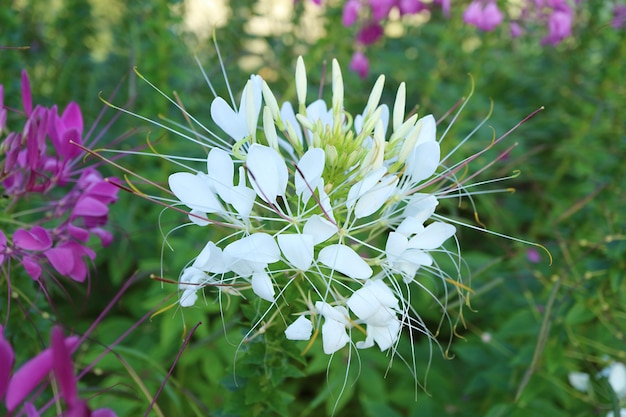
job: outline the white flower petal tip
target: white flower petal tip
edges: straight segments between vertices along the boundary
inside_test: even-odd
[[[283,158],[276,150],[267,146],[257,144],[253,144],[249,148],[246,161],[250,182],[259,197],[269,203],[276,204],[277,197],[285,195],[288,179],[288,172],[287,167]]]
[[[278,246],[274,239],[270,235],[263,233],[256,233],[231,243],[224,249],[224,253],[235,260],[252,262],[265,265],[276,262],[280,259],[280,251]]]
[[[277,236],[278,244],[287,261],[296,268],[301,271],[306,271],[311,267],[314,257],[314,249],[313,236],[305,234],[281,234]]]
[[[269,275],[265,272],[257,272],[252,275],[251,282],[253,292],[258,296],[263,299],[270,302],[275,302],[274,294],[275,296],[275,290],[273,284]]]
[[[311,148],[304,154],[298,163],[296,171],[294,175],[296,194],[302,197],[305,203],[305,204],[311,196],[313,191],[322,183],[322,175],[325,164],[325,154],[323,150],[318,148]]]
[[[323,242],[327,240],[335,234],[338,230],[337,226],[326,219],[319,215],[312,215],[307,221],[304,226],[303,231],[304,233],[313,237],[313,244],[316,245]]]
[[[349,313],[345,307],[341,306],[334,306],[322,301],[317,301],[315,307],[318,313],[324,317],[324,323],[322,326],[322,331],[323,349],[325,354],[332,354],[344,347],[350,340],[347,330],[349,323]]]
[[[339,322],[331,320],[325,320],[325,322],[322,326],[322,336],[324,353],[329,355],[334,353],[346,346],[350,340],[345,325]]]
[[[179,305],[182,307],[190,307],[194,305],[197,300],[198,296],[197,295],[196,290],[184,290],[179,300]]]
[[[568,380],[570,384],[577,390],[583,392],[587,392],[589,389],[590,375],[586,373],[582,372],[570,372],[568,375]]]
[[[416,146],[407,161],[407,171],[413,183],[417,183],[422,181],[427,178],[431,177],[435,173],[440,161],[440,147],[438,142],[434,141],[428,141]]]
[[[431,250],[440,247],[444,242],[455,234],[456,230],[455,226],[442,222],[434,222],[427,226],[423,231],[423,232],[410,239],[408,243],[408,248]]]
[[[356,279],[366,279],[371,277],[373,273],[372,269],[354,250],[347,246],[342,244],[334,244],[326,247],[321,250],[318,256],[318,261],[326,266],[351,278]]]
[[[178,199],[190,209],[205,213],[214,213],[223,211],[223,207],[213,192],[206,178],[204,178],[204,174],[194,174],[183,172],[179,172],[169,175],[168,182],[170,189]]]
[[[608,380],[609,384],[615,393],[617,397],[621,399],[626,397],[626,364],[619,362],[614,362],[607,368],[608,372]]]
[[[293,323],[289,325],[285,331],[285,335],[287,339],[292,340],[310,340],[313,330],[313,326],[310,320],[303,316],[299,316]]]

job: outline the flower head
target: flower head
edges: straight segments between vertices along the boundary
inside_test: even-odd
[[[208,235],[201,248],[181,270],[178,282],[180,307],[191,307],[198,304],[199,292],[210,286],[218,293],[253,298],[261,310],[248,335],[274,328],[288,340],[313,342],[321,335],[323,352],[330,355],[344,349],[377,347],[394,355],[403,331],[434,337],[411,300],[416,291],[424,291],[442,311],[443,319],[454,325],[445,308],[453,290],[463,302],[469,289],[462,282],[460,249],[455,244],[456,224],[465,224],[436,213],[441,199],[473,195],[466,186],[478,174],[457,174],[486,150],[453,164],[450,155],[443,153],[434,115],[406,114],[406,85],[400,83],[392,108],[380,103],[385,81],[384,75],[377,78],[364,108],[355,114],[344,106],[344,84],[339,62],[332,60],[330,100],[307,100],[308,84],[303,57],[299,57],[295,69],[295,102],[280,103],[267,83],[256,75],[248,79],[239,106],[216,97],[211,106],[211,116],[219,131],[209,129],[170,98],[170,102],[208,133],[192,128],[196,138],[179,131],[179,125],[157,124],[202,146],[197,155],[148,154],[174,162],[178,168],[168,176],[169,196],[153,198],[187,215],[186,225]],[[451,272],[441,268],[441,259],[451,266]],[[442,293],[432,287],[433,276]],[[491,142],[490,147],[499,143],[505,135]],[[453,250],[444,247],[452,242]]]
[[[48,374],[53,374],[60,388],[60,394],[66,405],[65,415],[79,417],[97,416],[102,417],[115,417],[115,413],[109,409],[90,410],[86,402],[78,397],[77,386],[77,379],[74,374],[71,352],[78,346],[79,338],[76,336],[64,337],[62,330],[58,327],[53,328],[51,338],[51,346],[26,362],[16,371],[12,373],[15,358],[13,348],[4,335],[2,326],[0,326],[0,365],[0,399],[10,413],[22,406],[29,416],[40,416],[32,403],[26,400],[44,380]]]
[[[378,77],[363,111],[353,116],[344,106],[344,85],[339,63],[332,62],[332,100],[307,101],[307,76],[302,57],[297,60],[295,79],[297,102],[280,104],[266,82],[254,75],[245,85],[239,107],[217,97],[210,106],[213,120],[223,133],[213,131],[207,139],[208,152],[199,165],[170,174],[168,182],[173,197],[169,203],[187,211],[190,225],[212,229],[211,238],[183,270],[179,278],[180,305],[187,308],[197,303],[198,291],[209,285],[236,295],[248,288],[271,309],[280,309],[287,320],[280,324],[275,317],[269,324],[282,326],[287,340],[308,340],[321,330],[324,353],[332,354],[347,345],[362,349],[377,346],[382,350],[394,349],[404,328],[430,334],[408,299],[412,287],[422,288],[421,278],[432,274],[443,282],[454,281],[437,265],[437,252],[459,265],[460,256],[442,246],[454,237],[457,227],[435,214],[440,198],[462,187],[455,175],[462,165],[444,166],[434,116],[405,115],[406,87],[401,83],[392,109],[380,103],[385,77]],[[189,156],[158,155],[175,161],[181,167]],[[462,284],[453,286],[462,293]]]
[[[82,166],[82,159],[85,155],[82,114],[79,105],[71,102],[59,116],[56,105],[50,108],[39,105],[33,106],[30,84],[27,74],[22,71],[22,92],[23,112],[26,117],[22,130],[8,131],[6,124],[7,107],[5,109],[0,85],[0,133],[8,132],[0,145],[0,183],[9,202],[5,207],[3,233],[0,239],[0,263],[8,258],[17,260],[34,280],[39,280],[47,263],[58,273],[80,282],[86,279],[88,272],[88,263],[95,259],[95,253],[85,245],[92,236],[97,236],[105,246],[111,242],[113,236],[103,228],[108,220],[109,205],[116,201],[118,189],[99,173],[96,166]]]

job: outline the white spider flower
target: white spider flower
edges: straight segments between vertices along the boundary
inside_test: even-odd
[[[182,272],[179,279],[180,306],[189,307],[197,303],[197,290],[210,285],[234,295],[250,289],[266,310],[250,332],[261,326],[280,325],[287,340],[308,340],[321,332],[324,353],[331,355],[349,345],[361,349],[377,346],[382,350],[394,349],[404,329],[433,337],[409,299],[414,287],[425,291],[438,304],[448,321],[445,303],[420,281],[427,275],[440,279],[446,295],[450,284],[463,300],[468,289],[461,281],[461,256],[458,248],[452,252],[443,245],[455,237],[457,222],[435,214],[441,197],[472,195],[464,186],[473,176],[461,180],[455,175],[478,155],[451,165],[446,162],[451,155],[442,155],[434,116],[405,115],[406,85],[400,84],[392,111],[381,100],[385,78],[377,79],[363,112],[353,116],[344,106],[344,87],[339,63],[332,62],[332,98],[329,104],[321,99],[306,104],[307,84],[303,58],[298,59],[296,67],[296,107],[287,101],[280,106],[269,85],[258,76],[252,76],[246,84],[238,107],[217,96],[209,107],[212,120],[223,132],[213,132],[172,100],[188,119],[202,128],[181,130],[181,126],[152,122],[202,146],[205,157],[161,155],[184,169],[169,176],[169,187],[173,196],[166,204],[188,211],[190,225],[210,229],[210,241]],[[452,277],[438,266],[437,252],[453,263]],[[272,314],[268,324],[265,320],[272,309],[280,309],[282,314]]]

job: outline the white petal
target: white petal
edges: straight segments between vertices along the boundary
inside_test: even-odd
[[[388,260],[392,262],[399,258],[402,254],[408,247],[408,238],[403,234],[396,232],[390,232],[387,239],[386,246],[385,250],[387,255]]]
[[[389,348],[393,346],[398,339],[400,334],[401,325],[398,320],[393,320],[386,326],[375,326],[367,325],[367,334],[373,338],[378,345],[381,351],[387,350]]]
[[[233,186],[234,164],[229,154],[224,150],[217,148],[212,148],[207,157],[207,171],[209,178],[213,179],[212,183],[216,192],[224,202],[230,203],[230,191]]]
[[[322,331],[323,349],[325,354],[332,354],[344,347],[350,340],[344,324],[333,320],[326,319],[322,327]]]
[[[222,250],[213,243],[210,240],[196,258],[192,266],[197,268],[203,271],[216,274],[228,272],[230,269],[226,268],[224,264],[223,255]]]
[[[183,172],[180,172],[169,175],[168,181],[170,189],[179,200],[193,210],[197,210],[206,213],[222,212],[223,208],[211,189],[209,184],[203,174],[199,173],[195,175],[190,173]]]
[[[367,174],[364,178],[353,185],[350,189],[348,193],[348,197],[346,201],[346,205],[349,210],[355,205],[357,200],[366,193],[373,188],[384,175],[386,172],[386,167],[381,167]]]
[[[398,179],[396,176],[388,176],[383,178],[380,184],[379,184],[359,198],[355,207],[354,212],[356,218],[363,218],[375,213],[380,209],[389,198],[395,189]]]
[[[350,309],[355,315],[369,324],[369,319],[382,311],[384,322],[389,321],[390,318],[395,318],[395,313],[390,309],[398,309],[398,300],[389,287],[381,280],[369,281],[361,288],[352,294],[346,303]]]
[[[310,148],[302,157],[298,163],[296,172],[294,174],[295,186],[297,195],[302,196],[305,204],[311,196],[311,193],[320,185],[325,163],[325,154],[323,150],[318,148]]]
[[[335,234],[338,231],[337,226],[332,223],[325,218],[319,215],[312,215],[306,222],[303,229],[303,233],[312,236],[313,240],[313,244],[316,245],[325,241]]]
[[[411,196],[403,213],[404,217],[413,217],[422,223],[432,216],[438,203],[437,199],[435,196],[428,194],[417,193]]]
[[[200,226],[206,226],[210,224],[210,222],[206,217],[206,211],[202,210],[194,210],[192,209],[189,214],[189,220],[193,223]]]
[[[227,134],[236,141],[237,141],[249,135],[245,119],[241,118],[239,113],[233,110],[223,98],[217,97],[211,104],[211,117],[216,124]]]
[[[275,204],[278,196],[284,196],[288,180],[288,171],[284,160],[280,154],[275,150],[267,146],[256,144],[252,144],[249,149],[246,162],[250,182],[259,197],[265,201]]]
[[[440,147],[438,142],[434,141],[428,141],[416,146],[406,162],[408,175],[410,176],[412,183],[417,183],[432,176],[438,167],[440,160]]]
[[[430,266],[433,264],[433,260],[431,256],[427,253],[419,249],[408,249],[401,255],[400,261],[409,262],[415,265],[420,266]]]
[[[279,248],[275,241],[270,235],[263,233],[256,233],[231,243],[224,248],[224,253],[236,260],[242,260],[265,264],[277,262],[280,258],[280,253]]]
[[[571,385],[577,390],[583,392],[587,392],[589,388],[590,376],[589,374],[582,372],[570,372],[568,375],[568,379]]]
[[[422,233],[410,239],[408,246],[410,248],[431,250],[440,247],[447,239],[454,235],[456,230],[455,226],[442,222],[435,222],[428,225]]]
[[[197,268],[192,266],[192,267],[185,268],[179,280],[179,290],[196,290],[200,288],[199,284],[208,279],[206,274],[201,270]]]
[[[205,246],[197,257],[194,261],[192,266],[201,269],[203,269],[205,265],[210,262],[212,256],[219,252],[221,256],[221,250],[210,240]]]
[[[320,301],[315,302],[315,307],[319,314],[323,316],[327,320],[331,320],[339,322],[345,325],[349,325],[349,312],[345,307],[341,306],[332,306],[326,302]]]
[[[287,124],[291,125],[298,139],[297,143],[302,143],[303,139],[302,132],[300,128],[299,129],[299,124],[296,118],[294,110],[290,102],[285,102],[281,107],[280,113],[280,117],[282,122],[286,128]]]
[[[244,186],[235,186],[230,192],[230,202],[237,212],[241,217],[247,219],[249,216],[252,210],[256,196],[255,190]]]
[[[309,340],[312,334],[313,328],[311,321],[304,316],[300,316],[290,325],[286,328],[285,333],[286,338],[290,340]]]
[[[409,236],[422,233],[425,228],[423,225],[423,221],[415,217],[407,217],[397,226],[396,232],[408,237]]]
[[[420,130],[416,144],[418,146],[423,143],[428,142],[436,141],[436,122],[434,116],[431,114],[422,118],[416,123],[420,125]]]
[[[194,305],[198,297],[197,296],[197,289],[185,289],[181,295],[179,301],[180,306],[183,307],[189,307]]]
[[[323,125],[333,126],[332,110],[327,109],[326,101],[319,99],[310,104],[306,109],[307,111],[306,118],[310,121],[314,123],[319,119]]]
[[[253,274],[251,279],[252,289],[255,294],[261,298],[270,302],[274,302],[274,297],[275,291],[271,279],[267,273],[264,271],[262,272],[258,272]]]
[[[372,276],[373,272],[371,268],[354,250],[347,246],[342,244],[333,244],[321,250],[318,257],[318,261],[330,268],[354,279],[365,279]]]
[[[278,244],[283,254],[288,262],[299,270],[303,271],[307,271],[310,267],[312,263],[314,255],[314,251],[313,236],[306,234],[279,234],[277,237]]]
[[[611,364],[609,374],[608,381],[618,398],[622,398],[626,397],[626,367],[623,363],[618,362]]]

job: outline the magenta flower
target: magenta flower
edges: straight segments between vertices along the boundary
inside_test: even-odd
[[[611,26],[615,29],[622,29],[626,27],[626,5],[615,5],[613,9],[613,18],[611,22]],[[1,125],[1,114],[0,116],[0,127]]]
[[[564,39],[571,36],[571,30],[573,18],[571,11],[554,10],[549,18],[548,23],[549,34],[542,39],[542,44],[546,44],[557,45]]]
[[[370,45],[376,42],[383,35],[384,31],[381,25],[377,23],[373,23],[361,29],[357,35],[357,42],[363,45]]]
[[[489,0],[486,4],[484,0],[473,0],[463,13],[463,19],[465,23],[472,25],[483,31],[493,31],[503,20],[503,15],[498,8],[494,0]]]
[[[391,9],[395,4],[396,0],[369,0],[373,21],[378,22],[384,19],[388,16]]]
[[[353,25],[357,21],[359,13],[361,6],[361,2],[358,0],[348,0],[344,6],[342,13],[342,24],[347,27]]]
[[[363,52],[357,50],[354,54],[350,63],[349,68],[357,73],[362,78],[368,77],[369,69],[369,62],[367,58]]]
[[[11,373],[15,360],[14,350],[4,336],[2,325],[0,328],[0,401],[4,401],[7,411],[12,412],[22,405],[28,416],[40,416],[38,411],[27,398],[42,382],[47,375],[52,372],[60,388],[60,394],[66,405],[66,409],[63,415],[70,417],[115,417],[115,413],[109,409],[101,409],[91,412],[85,401],[81,400],[78,396],[77,387],[77,380],[74,374],[71,352],[78,346],[79,339],[76,335],[65,338],[61,329],[55,326],[52,331],[50,348],[44,350],[21,366],[15,373]]]
[[[112,179],[104,179],[94,166],[82,167],[85,151],[79,146],[85,143],[83,118],[79,105],[71,102],[60,116],[56,106],[49,108],[38,105],[33,107],[30,84],[27,74],[22,71],[22,102],[26,119],[21,131],[8,132],[1,146],[4,151],[3,159],[0,163],[0,183],[4,187],[3,194],[9,198],[9,211],[3,214],[11,220],[7,224],[29,224],[12,231],[4,229],[0,242],[0,263],[9,257],[20,263],[31,278],[38,280],[47,264],[60,274],[81,282],[87,278],[89,262],[95,260],[95,252],[84,245],[92,235],[99,238],[104,247],[112,241],[112,235],[102,227],[108,222],[109,205],[117,200],[118,188],[111,183]],[[0,122],[4,128],[7,110],[4,106],[3,90],[0,85]],[[30,198],[24,215],[19,211],[21,201],[26,195]]]
[[[419,0],[398,0],[397,5],[401,15],[406,15],[415,14],[428,9],[428,6]]]

